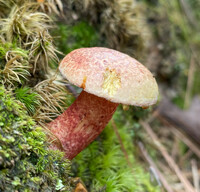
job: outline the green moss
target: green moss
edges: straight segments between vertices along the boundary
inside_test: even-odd
[[[40,97],[39,94],[36,93],[31,91],[32,90],[28,87],[22,87],[17,89],[16,88],[15,93],[16,99],[23,103],[26,107],[29,113],[30,114],[34,114],[36,110],[36,107],[40,104],[39,97]]]
[[[63,154],[61,152],[48,149],[45,135],[42,129],[36,126],[35,122],[32,120],[18,103],[18,102],[8,95],[2,86],[0,89],[0,190],[8,192],[13,191],[46,191],[70,191],[70,186],[66,183],[68,182],[69,170],[70,165],[68,161],[63,158]]]
[[[9,42],[3,43],[5,42],[0,41],[0,56],[1,60],[3,58],[5,58],[5,56],[8,51],[16,53],[19,55],[27,58],[28,56],[28,51],[20,48],[18,47],[17,47],[16,43],[7,43]]]
[[[90,47],[97,46],[98,44],[98,35],[94,28],[86,22],[82,21],[79,22],[72,26],[70,25],[66,25],[59,23],[57,29],[53,31],[54,36],[57,37],[57,41],[55,41],[56,44],[62,52],[66,54],[74,50],[75,49],[83,47]]]
[[[98,139],[91,144],[74,159],[73,167],[75,171],[75,175],[81,177],[87,186],[90,191],[123,192],[127,192],[131,191],[138,192],[156,192],[160,191],[158,187],[153,185],[150,181],[149,174],[145,172],[143,168],[138,163],[133,154],[135,150],[132,140],[132,135],[133,128],[131,122],[126,120],[126,123],[123,119],[122,111],[118,109],[114,116],[114,120],[118,129],[121,138],[125,148],[128,154],[129,161],[131,162],[132,170],[129,166],[125,157],[125,156],[120,147],[119,141],[113,129],[111,123],[106,127]]]

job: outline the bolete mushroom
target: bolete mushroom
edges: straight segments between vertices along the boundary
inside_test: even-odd
[[[127,55],[112,49],[97,47],[92,48],[83,48],[75,50],[68,54],[60,63],[59,69],[64,78],[68,79],[73,84],[79,87],[83,88],[83,90],[73,104],[62,114],[50,123],[49,122],[50,131],[59,139],[67,158],[72,159],[96,138],[102,131],[110,120],[118,105],[119,104],[134,105],[136,106],[147,107],[156,103],[158,95],[158,87],[154,77],[149,71],[149,70],[136,60]]]

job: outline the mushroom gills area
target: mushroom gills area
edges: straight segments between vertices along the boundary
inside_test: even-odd
[[[83,90],[74,103],[61,115],[49,124],[50,131],[58,138],[61,145],[61,147],[55,142],[52,144],[52,148],[60,148],[65,152],[65,156],[69,159],[72,159],[87,146],[100,134],[111,118],[116,109],[118,105],[117,103],[113,103],[107,100],[88,93]]]

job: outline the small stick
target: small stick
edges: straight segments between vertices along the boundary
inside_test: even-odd
[[[140,122],[141,124],[152,139],[152,140],[156,145],[158,149],[161,153],[172,170],[174,170],[174,171],[179,179],[183,184],[186,191],[189,192],[195,192],[195,190],[191,184],[183,174],[172,158],[169,154],[165,148],[161,143],[156,135],[153,131],[148,123],[141,121]]]
[[[159,177],[159,178],[162,183],[164,188],[165,188],[167,192],[173,192],[173,190],[172,189],[163,175],[159,170],[156,165],[148,154],[148,153],[145,148],[142,142],[138,142],[138,145],[144,157],[147,161],[151,167],[153,167]]]

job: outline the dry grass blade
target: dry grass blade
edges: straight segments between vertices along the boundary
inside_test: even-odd
[[[175,162],[169,154],[165,148],[161,143],[156,135],[151,128],[148,123],[141,121],[140,123],[151,138],[154,143],[157,147],[157,148],[161,153],[170,167],[176,174],[178,178],[179,178],[182,183],[184,187],[187,192],[195,192],[195,190],[191,184],[184,175],[176,164]]]
[[[37,70],[43,70],[46,74],[49,70],[49,61],[57,62],[58,64],[59,60],[56,54],[56,53],[63,54],[57,50],[53,45],[52,38],[46,30],[43,31],[38,33],[34,39],[33,42],[27,43],[27,45],[31,45],[30,51],[31,50],[29,55],[32,60],[33,58],[34,63],[33,72],[34,75],[36,71]]]
[[[1,34],[4,34],[9,42],[13,42],[14,37],[19,38],[19,42],[24,41],[39,31],[50,28],[50,26],[51,20],[49,16],[44,13],[38,12],[37,13],[37,9],[38,5],[34,4],[28,4],[28,3],[21,7],[20,8],[15,5],[12,9],[8,17],[9,18],[1,19],[0,27],[1,29]]]

